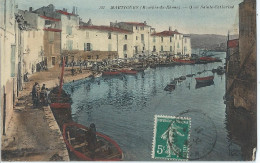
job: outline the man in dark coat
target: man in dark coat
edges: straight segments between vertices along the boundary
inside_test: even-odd
[[[32,89],[32,96],[33,106],[36,107],[37,105],[38,94],[37,93],[37,88],[36,88],[38,84],[36,81]]]
[[[94,123],[93,123],[89,125],[91,126],[90,127],[89,130],[87,134],[87,137],[88,147],[91,153],[91,157],[92,159],[95,158],[95,153],[97,140],[96,135],[96,128]]]

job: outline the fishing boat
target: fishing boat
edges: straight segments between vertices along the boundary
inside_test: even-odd
[[[225,73],[225,69],[223,67],[219,66],[216,70],[217,74],[219,75],[223,75]]]
[[[207,63],[211,62],[215,62],[220,61],[218,59],[211,57],[200,57],[199,59],[200,61],[209,62]]]
[[[201,77],[195,78],[196,82],[199,83],[209,83],[213,81],[214,80],[214,76],[207,76],[205,77]]]
[[[73,122],[69,122],[71,123],[65,123],[63,126],[63,137],[66,145],[70,152],[76,156],[79,160],[92,161],[119,161],[123,159],[123,153],[121,149],[117,143],[109,137],[105,135],[98,132],[94,133],[96,134],[97,141],[96,142],[96,146],[94,150],[94,157],[93,155],[93,151],[89,151],[89,145],[87,140],[90,129],[80,124]]]
[[[52,109],[70,109],[71,107],[71,103],[70,96],[62,89],[63,85],[63,79],[65,63],[65,59],[63,57],[63,63],[61,72],[60,83],[59,87],[54,88],[50,93],[49,98],[50,96],[51,101],[50,106]]]
[[[174,80],[163,89],[166,91],[171,91],[175,90],[177,82],[178,81]]]
[[[133,75],[138,73],[139,72],[134,70],[128,69],[123,69],[119,70],[121,73],[126,74],[132,74]]]
[[[94,76],[94,78],[98,78],[102,76],[102,73],[96,73]]]
[[[177,64],[195,64],[195,61],[193,60],[177,59],[173,59],[173,61]]]
[[[119,75],[122,73],[119,71],[105,71],[101,73],[103,74],[102,75],[106,76]]]

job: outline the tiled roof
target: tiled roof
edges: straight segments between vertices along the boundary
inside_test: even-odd
[[[59,19],[57,19],[49,17],[43,16],[41,15],[40,17],[44,19],[55,21],[62,21]]]
[[[238,47],[239,43],[239,39],[235,39],[233,40],[229,40],[228,43],[228,48],[233,48]]]
[[[123,23],[131,25],[140,26],[148,26],[144,23],[136,22],[123,22]]]
[[[176,31],[164,31],[162,32],[152,34],[152,36],[173,36],[175,34],[182,34]]]
[[[91,29],[95,30],[108,31],[112,32],[127,33],[133,33],[130,31],[114,27],[106,26],[79,26],[79,29]]]
[[[57,10],[55,11],[57,12],[64,15],[70,15],[75,16],[75,14],[66,12],[67,11]]]
[[[46,31],[60,32],[63,31],[61,29],[47,28],[42,29]]]

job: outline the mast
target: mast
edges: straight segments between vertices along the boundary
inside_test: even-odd
[[[59,90],[58,99],[60,99],[61,93],[62,92],[63,80],[64,71],[65,63],[65,59],[66,58],[62,57],[62,61],[63,61],[61,73],[60,81]]]

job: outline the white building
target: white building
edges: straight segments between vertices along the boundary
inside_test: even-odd
[[[131,50],[133,51],[133,55],[134,57],[137,56],[148,55],[150,52],[150,35],[151,27],[144,22],[145,23],[135,22],[118,22],[120,23],[114,22],[116,23],[110,23],[111,26],[127,30],[132,32],[133,33],[132,40],[133,41],[132,43]]]
[[[80,26],[78,32],[79,43],[78,50],[91,51],[102,51],[113,52],[117,52],[119,58],[129,58],[133,57],[132,44],[133,40],[133,36],[131,31],[126,30],[114,27],[106,26],[95,26],[92,25],[88,26]]]
[[[16,6],[17,6],[14,0],[0,0],[0,38],[0,67],[1,71],[0,76],[0,97],[1,95],[0,101],[2,126],[1,127],[3,135],[5,132],[5,128],[10,121],[13,110],[15,99],[18,93],[17,87],[18,63],[18,33],[19,31],[18,26],[15,20],[15,14],[17,9]]]
[[[183,37],[185,36],[177,31],[178,30],[172,31],[170,27],[168,31],[159,32],[159,33],[154,32],[151,34],[150,47],[151,45],[150,49],[152,49],[152,54],[170,54],[175,56],[176,57],[184,57],[186,54],[188,58],[189,57],[191,56],[191,45],[190,38],[187,36]]]
[[[56,12],[60,14],[61,26],[61,49],[64,50],[74,50],[78,49],[79,45],[78,37],[79,18],[76,14],[67,12],[66,10],[56,10]]]

